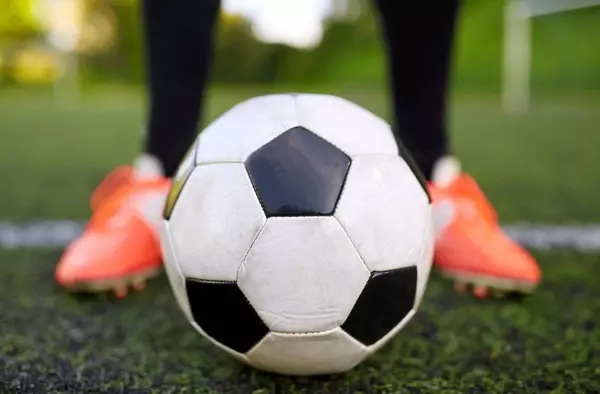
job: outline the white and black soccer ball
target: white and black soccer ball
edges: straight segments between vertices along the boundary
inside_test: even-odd
[[[350,370],[386,343],[412,318],[422,298],[430,272],[433,251],[432,210],[425,186],[399,151],[388,124],[370,112],[340,97],[306,94],[260,96],[238,104],[215,121],[202,132],[181,165],[165,205],[162,245],[167,274],[179,305],[196,330],[230,354],[259,369],[290,375],[330,374]]]

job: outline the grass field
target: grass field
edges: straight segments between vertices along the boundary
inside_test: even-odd
[[[177,308],[164,276],[154,281],[147,290],[118,302],[107,296],[78,298],[63,292],[52,282],[53,268],[62,251],[55,249],[0,250],[0,392],[137,392],[261,393],[411,393],[415,392],[474,393],[600,393],[600,255],[565,250],[534,252],[544,271],[544,281],[538,293],[520,300],[480,300],[453,292],[451,284],[434,274],[419,313],[391,344],[353,371],[341,376],[313,378],[288,378],[266,374],[243,367],[200,338],[184,320]],[[600,97],[558,97],[539,100],[531,113],[518,119],[504,116],[494,97],[460,96],[453,101],[452,126],[455,147],[467,170],[476,176],[496,206],[504,223],[527,222],[560,224],[600,222],[597,149],[600,145]],[[84,219],[88,216],[87,197],[101,177],[117,163],[127,163],[138,150],[143,114],[141,96],[134,91],[91,93],[78,105],[63,108],[50,105],[46,93],[0,92],[0,220],[61,219]],[[254,89],[243,92],[217,88],[210,96],[209,120],[244,98],[267,92]],[[378,92],[338,92],[386,117],[386,96]]]

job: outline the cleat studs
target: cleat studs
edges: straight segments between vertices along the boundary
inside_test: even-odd
[[[146,288],[146,281],[144,280],[138,280],[134,282],[133,281],[132,286],[135,291],[140,291]]]
[[[113,289],[115,297],[121,299],[126,297],[128,292],[127,287],[123,285],[116,287]]]
[[[454,289],[458,292],[464,293],[467,289],[467,283],[463,282],[458,282],[457,280],[454,285]]]
[[[480,285],[476,285],[474,286],[473,287],[473,293],[476,297],[480,298],[484,298],[488,296],[488,295],[489,290],[488,287]]]

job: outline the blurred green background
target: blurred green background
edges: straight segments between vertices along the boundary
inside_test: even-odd
[[[386,80],[385,64],[378,27],[371,7],[363,0],[338,1],[349,4],[344,12],[335,13],[326,20],[324,37],[318,47],[311,49],[296,49],[280,44],[265,44],[254,37],[248,20],[241,16],[221,12],[213,80],[215,84],[308,85],[338,85],[366,88],[384,88]],[[600,87],[600,40],[598,33],[600,24],[600,6],[536,17],[532,32],[532,85],[535,92],[558,91],[598,91]],[[139,84],[143,82],[143,47],[138,0],[86,0],[85,5],[84,36],[78,48],[84,85],[114,83]],[[465,0],[463,6],[456,49],[453,86],[458,90],[499,92],[501,84],[504,0]],[[53,78],[56,61],[44,56],[43,42],[44,26],[35,15],[36,0],[0,0],[0,9],[10,11],[0,13],[0,77],[5,85],[16,82],[43,82]]]

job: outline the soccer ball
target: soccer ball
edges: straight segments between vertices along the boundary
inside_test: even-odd
[[[370,112],[350,102],[335,96],[306,94],[283,94],[257,97],[238,104],[211,124],[201,133],[180,166],[165,205],[162,233],[162,245],[167,275],[176,298],[187,319],[202,335],[238,359],[259,369],[289,375],[331,374],[347,371],[382,347],[412,318],[422,298],[430,272],[433,250],[432,210],[425,184],[409,164],[410,160],[400,152],[388,124]]]

